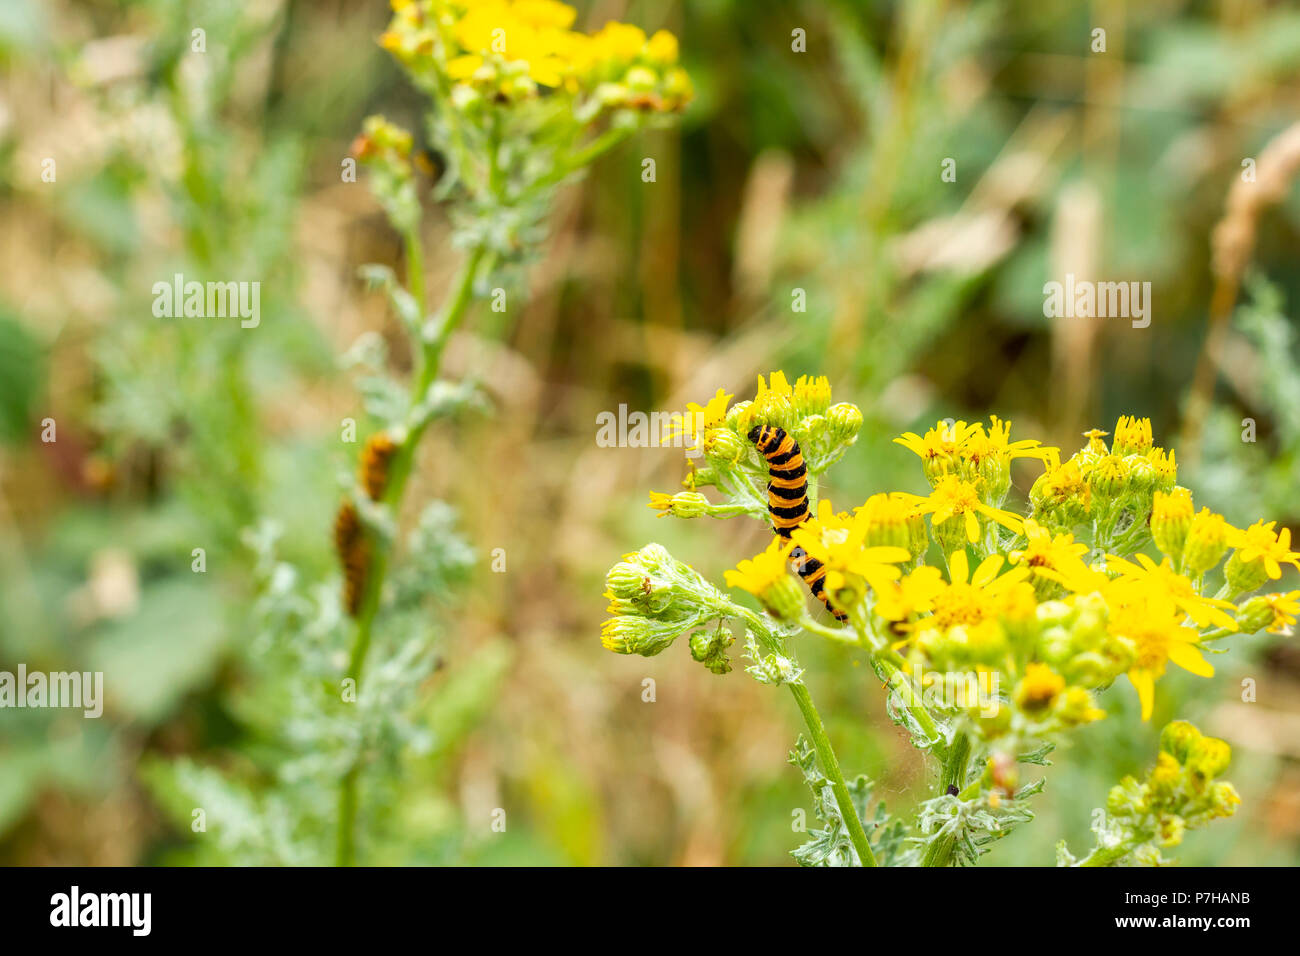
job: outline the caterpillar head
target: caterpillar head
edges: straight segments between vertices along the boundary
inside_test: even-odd
[[[762,426],[754,426],[749,432],[747,436],[748,440],[752,443],[757,444],[760,438],[762,431]]]

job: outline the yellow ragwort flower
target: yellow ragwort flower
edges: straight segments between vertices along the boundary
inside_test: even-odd
[[[986,459],[992,458],[1004,464],[1018,458],[1030,458],[1039,460],[1050,467],[1059,463],[1059,448],[1042,445],[1038,439],[1023,439],[1012,442],[1009,437],[1011,422],[992,415],[987,429],[981,424],[977,424],[975,433],[966,442],[965,456],[977,467]]]
[[[1300,589],[1285,594],[1277,593],[1262,596],[1264,601],[1272,612],[1273,617],[1272,622],[1266,628],[1269,633],[1278,634],[1289,633],[1300,615]]]
[[[928,497],[913,496],[919,512],[931,515],[932,527],[954,518],[963,521],[966,537],[972,544],[979,540],[980,532],[979,515],[991,520],[1019,534],[1023,528],[1023,520],[1016,514],[987,505],[981,500],[976,486],[953,475],[946,475],[940,479]]]
[[[688,440],[687,450],[700,448],[702,437],[706,431],[722,424],[725,420],[730,400],[733,396],[720,387],[713,397],[705,405],[689,402],[685,413],[674,413],[671,421],[665,429],[663,437],[664,443],[669,443],[680,436]]]
[[[874,609],[881,617],[890,622],[903,623],[917,615],[931,612],[934,608],[934,598],[944,590],[947,585],[939,569],[929,565],[922,565],[896,582],[887,582],[877,591]]]
[[[1181,615],[1171,601],[1156,598],[1135,603],[1112,613],[1109,625],[1111,633],[1131,640],[1136,646],[1137,656],[1127,675],[1140,697],[1142,720],[1148,720],[1153,710],[1155,681],[1165,674],[1169,661],[1198,676],[1212,677],[1215,669],[1203,656],[1198,646],[1200,638],[1197,632],[1180,624]]]
[[[888,582],[898,580],[902,573],[895,564],[911,560],[910,551],[899,547],[866,545],[868,522],[863,518],[835,512],[828,499],[820,501],[816,517],[811,517],[793,531],[791,537],[809,556],[827,567],[825,587],[832,592],[847,587],[850,577],[860,579],[878,591]]]
[[[775,537],[765,550],[749,560],[741,560],[738,564],[737,569],[724,571],[724,577],[728,586],[740,588],[758,596],[788,575],[790,542]]]
[[[1275,521],[1266,523],[1261,520],[1243,530],[1232,528],[1228,535],[1228,543],[1237,550],[1234,557],[1247,565],[1260,563],[1266,571],[1269,578],[1275,580],[1281,577],[1281,564],[1289,564],[1300,571],[1300,552],[1291,552],[1291,530],[1285,527],[1279,532],[1274,532]]]
[[[922,436],[909,431],[892,440],[920,457],[929,475],[932,469],[940,473],[952,470],[964,456],[970,440],[983,427],[978,423],[968,423],[964,421],[945,422],[940,421]]]
[[[1087,545],[1075,542],[1072,533],[1055,534],[1032,519],[1026,519],[1024,523],[1024,533],[1028,539],[1025,548],[1010,552],[1009,557],[1012,563],[1021,564],[1030,569],[1031,575],[1062,583],[1088,569],[1082,558],[1090,551]]]
[[[1025,673],[1016,691],[1016,701],[1022,709],[1030,711],[1042,710],[1050,706],[1055,699],[1066,687],[1065,679],[1054,672],[1048,665],[1038,662],[1032,662],[1027,665]]]
[[[1236,608],[1230,601],[1201,596],[1187,577],[1174,571],[1169,559],[1165,558],[1159,565],[1146,554],[1136,554],[1137,565],[1114,555],[1108,555],[1108,568],[1118,573],[1120,582],[1130,581],[1145,591],[1148,596],[1165,597],[1201,629],[1211,625],[1234,631],[1238,628],[1235,619],[1228,611]]]
[[[1009,609],[1022,603],[1023,595],[1020,586],[1027,587],[1028,569],[1023,567],[1013,568],[999,575],[1005,560],[1001,555],[989,555],[971,573],[966,551],[955,551],[949,558],[949,583],[932,596],[933,616],[925,623],[932,623],[944,631],[956,625],[972,626],[1000,617]],[[1033,600],[1030,588],[1029,601]]]
[[[1119,418],[1115,428],[1112,447],[1115,454],[1124,455],[1135,454],[1144,455],[1152,449],[1153,445],[1152,429],[1150,419],[1124,415]]]

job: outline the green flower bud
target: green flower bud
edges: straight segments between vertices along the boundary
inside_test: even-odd
[[[1076,686],[1072,686],[1067,689],[1058,702],[1058,715],[1064,724],[1072,726],[1088,723],[1102,719],[1106,713],[1095,706],[1093,695],[1086,689]]]
[[[1065,626],[1055,625],[1045,628],[1041,633],[1038,640],[1038,656],[1049,663],[1059,666],[1069,661],[1073,654],[1073,635]]]
[[[619,562],[609,569],[606,578],[606,585],[609,592],[617,599],[627,601],[645,597],[653,592],[655,581],[641,568],[629,562]]]
[[[1123,818],[1142,815],[1147,812],[1148,805],[1146,788],[1131,776],[1125,776],[1118,785],[1111,788],[1107,795],[1106,806],[1107,812],[1116,817]]]
[[[624,77],[624,82],[629,89],[638,92],[647,92],[653,90],[658,82],[658,78],[654,71],[640,66],[634,66],[628,70]]]
[[[1241,560],[1239,551],[1234,551],[1225,564],[1224,573],[1227,582],[1234,592],[1239,594],[1252,591],[1260,587],[1268,580],[1267,571],[1262,561],[1254,561],[1248,562]]]
[[[1209,799],[1210,809],[1214,816],[1225,817],[1233,815],[1241,802],[1240,797],[1232,784],[1228,782],[1220,782],[1214,784],[1210,789]]]
[[[999,457],[990,456],[983,459],[979,465],[978,477],[983,480],[980,483],[981,499],[987,504],[997,507],[1003,502],[1010,488],[1011,480],[1009,462]]]
[[[1231,748],[1225,741],[1215,738],[1202,736],[1191,742],[1185,763],[1189,771],[1202,782],[1216,777],[1226,769],[1231,759]]]
[[[907,547],[914,559],[920,559],[927,551],[930,545],[930,538],[927,530],[924,516],[919,513],[908,519],[908,526],[909,538]]]
[[[1273,606],[1266,597],[1261,595],[1248,599],[1239,606],[1236,618],[1239,630],[1242,634],[1251,634],[1270,626],[1274,623],[1275,616]]]
[[[1193,575],[1203,574],[1216,566],[1228,549],[1227,536],[1227,525],[1223,517],[1212,512],[1207,508],[1203,508],[1200,512],[1194,516],[1190,524],[1183,554],[1183,567]]]
[[[1068,604],[1062,601],[1041,602],[1036,610],[1036,616],[1039,622],[1046,626],[1070,624],[1074,615],[1074,609]]]
[[[750,400],[734,403],[726,412],[725,422],[729,429],[739,434],[746,434],[749,429],[741,426],[746,424],[748,420],[745,414],[753,404]]]
[[[729,429],[721,428],[713,428],[706,433],[703,448],[704,455],[712,461],[725,465],[731,465],[739,462],[746,455],[749,445],[738,435]]]
[[[669,512],[675,516],[685,518],[694,518],[708,515],[713,507],[706,496],[698,492],[684,491],[671,496]]]
[[[690,651],[693,659],[704,664],[713,673],[721,675],[730,672],[731,666],[725,652],[735,639],[724,627],[713,631],[698,631],[691,635],[689,642]]]
[[[1167,724],[1162,730],[1160,736],[1160,749],[1174,757],[1180,763],[1185,763],[1192,746],[1196,741],[1202,738],[1201,732],[1192,724],[1188,721],[1178,720]]]
[[[800,619],[806,610],[805,597],[805,588],[787,573],[778,578],[758,596],[759,601],[769,613],[781,620],[790,621]]]
[[[1143,495],[1149,495],[1154,491],[1157,480],[1157,476],[1155,468],[1151,461],[1144,456],[1131,455],[1125,458],[1129,476],[1129,486],[1133,492]]]
[[[1117,499],[1129,490],[1130,470],[1124,458],[1113,454],[1102,457],[1092,469],[1088,479],[1093,494],[1105,499]]]
[[[1184,488],[1176,488],[1168,494],[1157,490],[1154,494],[1150,524],[1153,540],[1161,552],[1176,562],[1182,555],[1194,513],[1190,491]]]
[[[955,515],[940,522],[932,522],[931,529],[935,541],[941,549],[944,555],[950,555],[956,551],[965,548],[967,541],[965,515]]]
[[[826,413],[826,417],[828,432],[828,439],[838,445],[846,445],[854,443],[863,424],[863,415],[856,405],[848,403],[838,403],[829,407]]]
[[[679,635],[670,627],[660,622],[655,622],[643,617],[632,615],[624,615],[607,619],[602,627],[601,640],[605,648],[616,653],[627,654],[638,654],[646,657],[655,656],[668,648]]]

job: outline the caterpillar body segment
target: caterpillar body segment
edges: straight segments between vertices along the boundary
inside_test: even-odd
[[[754,427],[747,435],[765,459],[769,469],[768,506],[775,534],[787,540],[794,529],[808,519],[807,468],[798,442],[782,428],[767,425]],[[847,621],[847,615],[831,605],[826,595],[824,583],[826,569],[820,561],[807,555],[803,548],[795,546],[790,556],[798,574],[838,621]]]

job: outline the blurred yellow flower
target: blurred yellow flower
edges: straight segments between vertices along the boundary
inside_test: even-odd
[[[1108,569],[1118,572],[1121,581],[1131,581],[1145,591],[1147,596],[1164,597],[1201,628],[1213,625],[1234,631],[1238,628],[1235,619],[1227,610],[1236,610],[1230,601],[1201,596],[1187,577],[1174,571],[1167,557],[1159,565],[1146,554],[1136,554],[1136,564],[1113,555],[1108,556]]]
[[[1137,656],[1127,675],[1140,697],[1142,720],[1148,720],[1153,710],[1155,681],[1165,674],[1169,661],[1198,676],[1212,677],[1215,669],[1203,656],[1198,646],[1200,638],[1197,632],[1178,623],[1180,616],[1172,603],[1156,599],[1134,603],[1113,613],[1109,625],[1111,633],[1131,640],[1136,646]]]

